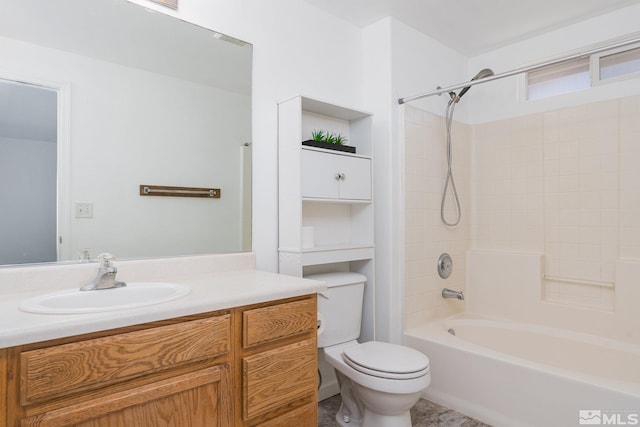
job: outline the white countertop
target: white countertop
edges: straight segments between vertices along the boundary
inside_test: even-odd
[[[164,303],[117,311],[87,314],[64,315],[60,314],[38,314],[23,312],[18,307],[22,300],[42,294],[42,290],[29,289],[24,292],[0,292],[0,348],[111,329],[194,314],[316,293],[325,290],[326,286],[321,282],[249,269],[203,273],[181,277],[174,276],[163,281],[183,284],[191,287],[191,292],[182,298]]]

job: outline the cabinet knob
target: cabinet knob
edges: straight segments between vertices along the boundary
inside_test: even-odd
[[[343,173],[338,173],[335,175],[335,179],[338,180],[344,180],[346,175]]]

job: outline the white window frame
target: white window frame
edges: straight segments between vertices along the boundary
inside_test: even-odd
[[[604,79],[600,79],[600,58],[629,50],[640,48],[640,43],[636,43],[631,45],[615,48],[594,54],[590,55],[589,62],[590,84],[588,87],[567,92],[559,93],[533,99],[528,99],[529,93],[528,72],[520,74],[518,86],[520,87],[519,93],[521,102],[533,102],[555,97],[569,95],[600,86],[630,79],[640,78],[640,71],[626,74],[615,77]],[[547,67],[550,69],[554,67],[561,67],[563,64],[554,65]]]
[[[525,101],[532,101],[578,92],[589,89],[591,87],[592,77],[592,69],[590,61],[583,59],[576,59],[543,68],[535,71],[551,74],[561,73],[564,70],[568,68],[578,68],[578,65],[568,65],[572,63],[585,62],[579,66],[582,67],[586,67],[585,73],[586,71],[585,80],[588,74],[589,84],[585,87],[581,87],[573,90],[569,90],[562,92],[555,93],[551,95],[531,99],[529,98],[530,88],[529,82],[530,72],[524,73],[524,90],[523,92]]]
[[[640,43],[636,43],[631,45],[609,50],[591,55],[590,59],[591,77],[591,87],[599,86],[604,84],[617,82],[640,77],[640,71],[633,72],[610,78],[605,79],[601,79],[600,74],[600,64],[601,58],[623,52],[640,48]]]

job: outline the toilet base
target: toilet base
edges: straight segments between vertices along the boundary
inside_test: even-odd
[[[362,424],[363,427],[412,427],[410,412],[408,411],[403,414],[395,415],[391,416],[387,415],[377,414],[365,408]]]
[[[336,421],[339,426],[344,427],[412,427],[411,417],[409,411],[403,414],[393,415],[384,415],[375,413],[365,408],[364,413],[361,419],[353,419],[349,412],[343,410],[342,404],[336,416]]]
[[[412,427],[410,409],[419,399],[420,393],[415,393],[408,395],[393,395],[370,390],[357,384],[340,372],[336,371],[342,399],[341,405],[336,415],[336,423],[342,427]],[[363,398],[376,405],[377,409],[387,412],[383,414],[373,411],[363,402]]]

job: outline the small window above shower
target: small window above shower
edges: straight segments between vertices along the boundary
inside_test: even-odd
[[[590,88],[590,67],[589,58],[585,58],[563,63],[537,70],[528,72],[526,76],[527,86],[527,100],[531,100],[578,91]]]
[[[584,90],[598,85],[627,79],[640,77],[640,43],[630,46],[604,51],[587,57],[575,59],[526,73],[525,83],[527,100],[532,100]]]

